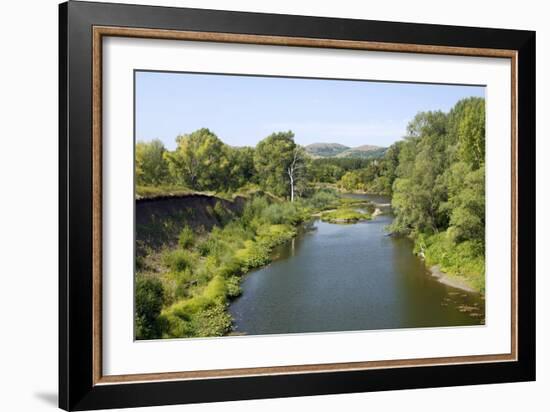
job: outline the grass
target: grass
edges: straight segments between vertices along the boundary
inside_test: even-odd
[[[457,277],[473,289],[481,293],[485,293],[485,259],[482,245],[472,241],[465,241],[457,244],[452,241],[445,231],[431,236],[425,235],[418,236],[415,240],[415,252],[424,254],[426,264],[429,266],[439,265],[441,270],[447,275],[453,277]]]
[[[333,223],[356,223],[360,221],[369,220],[371,219],[371,215],[365,212],[361,212],[354,209],[346,208],[340,208],[335,210],[324,212],[320,216],[322,221]]]
[[[315,192],[306,202],[309,207],[314,210],[318,211],[322,211],[337,208],[340,204],[340,202],[343,198],[340,197],[335,190],[331,189],[324,188]]]
[[[371,213],[373,212],[375,208],[372,202],[359,198],[355,198],[343,197],[339,199],[339,206],[343,208],[358,208],[363,209]]]
[[[194,232],[193,231],[188,225],[184,226],[180,233],[178,240],[179,246],[183,248],[187,248],[193,245],[195,238]]]
[[[173,271],[177,271],[180,272],[186,269],[194,266],[194,260],[197,258],[187,250],[179,249],[173,250],[167,250],[163,252],[162,257],[162,262],[165,266]]]
[[[180,196],[193,194],[198,192],[183,186],[171,185],[147,186],[136,185],[136,198],[139,199],[151,198],[171,196]]]
[[[355,223],[366,220],[370,220],[374,211],[374,206],[371,202],[364,199],[351,198],[347,197],[339,197],[334,193],[330,201],[325,204],[320,215],[321,220],[330,223],[339,223],[344,224]]]

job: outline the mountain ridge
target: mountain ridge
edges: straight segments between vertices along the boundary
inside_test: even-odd
[[[311,157],[316,158],[377,158],[383,156],[387,148],[379,146],[366,144],[355,147],[351,147],[336,143],[324,143],[320,142],[318,143],[313,143],[305,146],[305,150]]]

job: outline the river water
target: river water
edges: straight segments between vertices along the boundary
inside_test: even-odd
[[[478,294],[470,293],[444,285],[431,276],[422,260],[413,254],[413,246],[411,240],[388,236],[384,229],[392,220],[391,214],[384,214],[370,221],[349,225],[329,224],[317,220],[304,229],[296,238],[274,250],[274,261],[266,267],[250,272],[242,282],[243,294],[231,304],[229,309],[234,319],[234,332],[250,335],[427,327],[478,325],[484,323],[484,299]],[[352,195],[381,203],[389,203],[389,198],[366,195]]]

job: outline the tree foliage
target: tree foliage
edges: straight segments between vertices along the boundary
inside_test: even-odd
[[[381,159],[328,158],[312,159],[307,156],[303,148],[295,143],[293,131],[272,133],[254,147],[232,147],[223,143],[213,132],[205,128],[177,137],[175,151],[167,151],[159,140],[136,144],[136,173],[138,184],[147,185],[171,184],[199,191],[207,190],[229,192],[254,184],[278,196],[292,200],[305,196],[316,183],[332,183],[347,191],[359,191],[393,195],[392,203],[396,216],[392,227],[393,231],[406,234],[435,234],[444,231],[456,242],[475,239],[480,242],[484,237],[485,103],[483,98],[468,98],[460,101],[447,113],[439,111],[418,113],[408,125],[406,138],[389,147]]]
[[[293,199],[295,192],[304,190],[303,186],[306,168],[306,158],[305,151],[294,142],[294,133],[290,131],[284,132],[273,133],[258,143],[254,152],[254,165],[258,180],[261,187],[279,196],[288,197]]]
[[[136,168],[135,172],[138,185],[157,185],[162,183],[167,179],[168,173],[168,167],[164,157],[166,150],[163,144],[160,140],[156,139],[149,142],[137,142],[135,148],[135,164]]]
[[[468,98],[458,102],[448,114],[440,112],[419,113],[408,126],[408,137],[401,145],[393,190],[392,204],[396,217],[392,226],[392,231],[414,235],[425,234],[429,235],[445,232],[447,237],[456,244],[467,241],[473,241],[483,249],[485,230],[485,154],[484,100],[480,98]]]
[[[169,168],[171,177],[176,184],[181,184],[195,190],[205,190],[214,189],[217,185],[218,180],[227,165],[227,159],[223,151],[224,143],[213,133],[208,129],[204,128],[196,131],[190,134],[183,135],[176,137],[177,147],[175,151],[166,153],[166,158]]]
[[[459,159],[468,164],[474,169],[478,168],[484,163],[485,155],[485,104],[484,99],[476,98],[470,98],[462,100],[456,104],[449,116],[449,121],[452,135],[455,136],[458,143],[458,153]]]
[[[138,185],[151,186],[166,184],[198,191],[212,191],[229,192],[253,183],[258,183],[262,188],[280,196],[291,199],[304,193],[307,186],[307,167],[309,163],[304,149],[294,142],[294,133],[290,132],[274,133],[258,143],[257,147],[232,147],[225,144],[209,129],[204,128],[176,138],[177,146],[174,151],[166,151],[160,142],[140,143],[136,160],[136,172],[138,179]]]

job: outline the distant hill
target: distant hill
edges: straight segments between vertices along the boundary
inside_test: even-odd
[[[374,158],[378,158],[383,156],[387,148],[371,145],[364,145],[353,148],[336,143],[316,143],[305,146],[305,151],[314,158],[326,158],[330,157],[347,158],[360,158],[365,159]]]
[[[369,145],[365,145],[354,148],[351,148],[338,154],[336,157],[355,158],[361,158],[365,159],[382,157],[386,153],[387,148],[377,146]]]
[[[305,146],[305,151],[314,157],[333,157],[351,148],[350,147],[336,143],[316,143]]]

